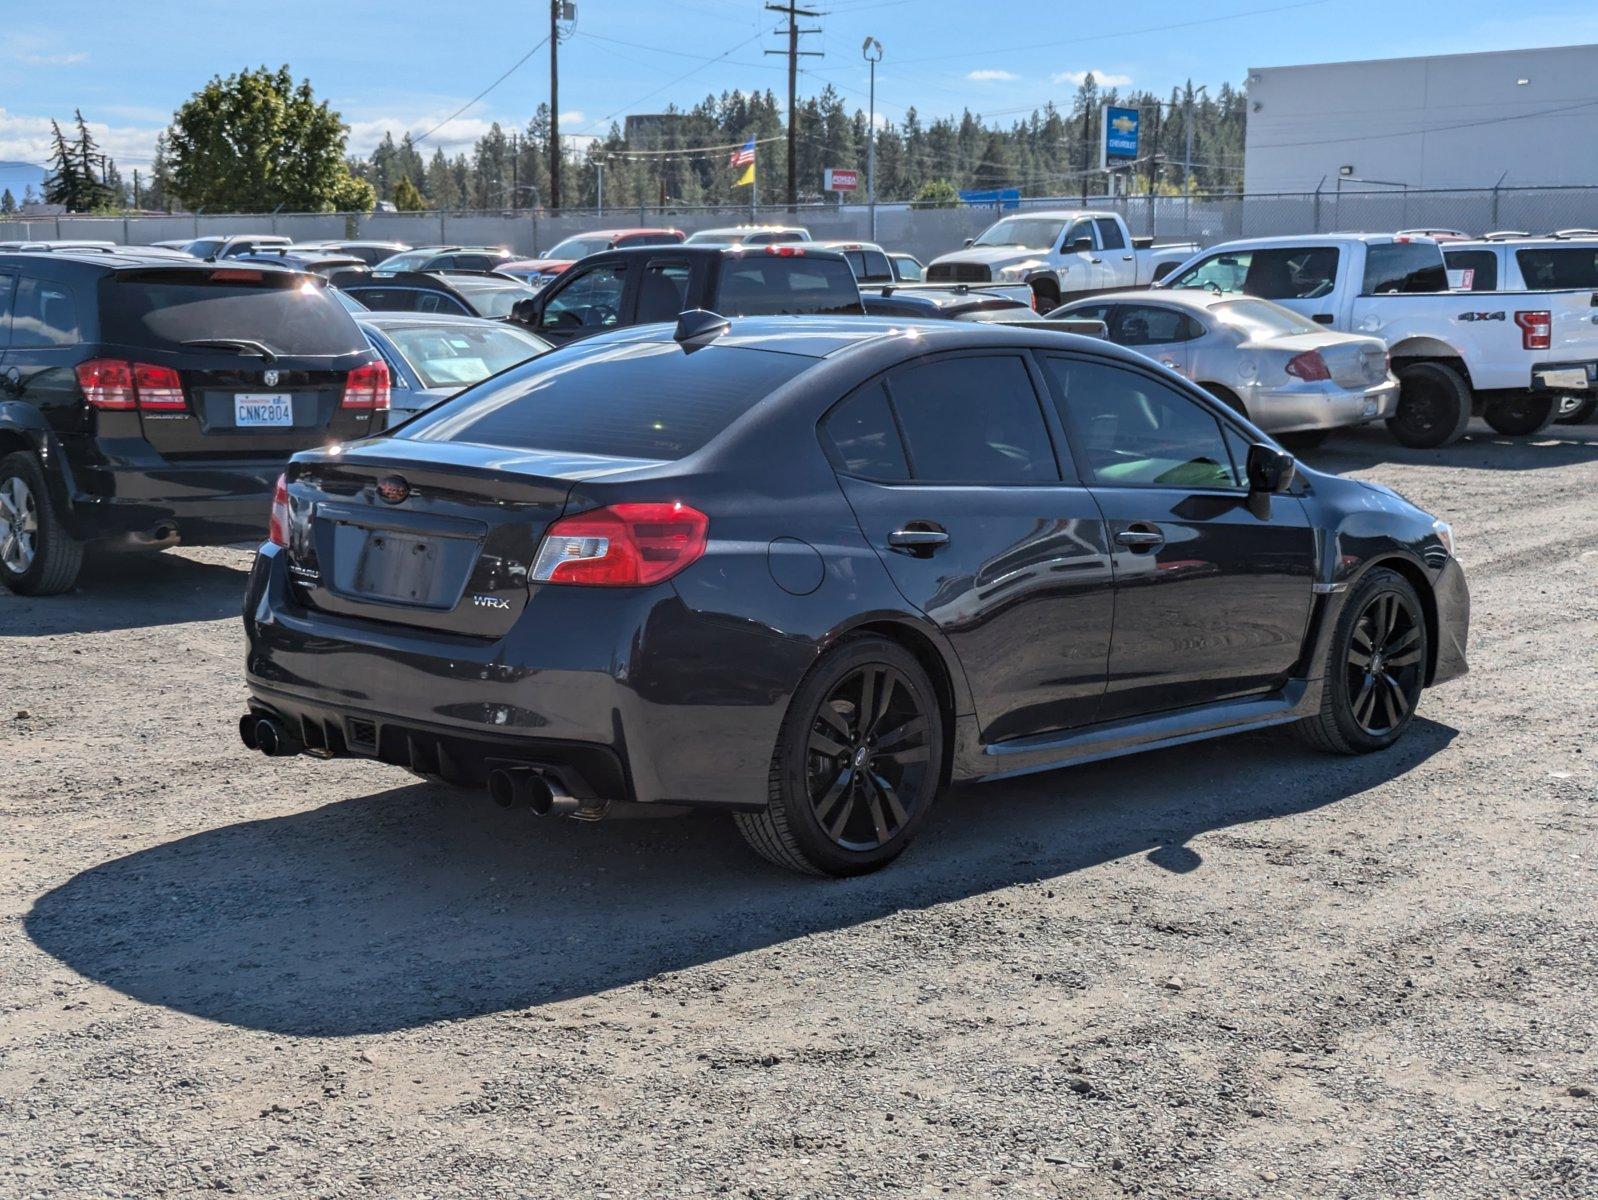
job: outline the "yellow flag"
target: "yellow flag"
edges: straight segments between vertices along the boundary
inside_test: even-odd
[[[751,162],[744,172],[735,182],[733,186],[738,186],[753,185],[755,182],[755,163]]]

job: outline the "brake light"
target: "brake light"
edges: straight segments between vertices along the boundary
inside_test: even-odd
[[[179,374],[172,367],[110,359],[96,359],[79,364],[76,368],[77,380],[86,400],[93,407],[104,410],[184,411],[186,406]]]
[[[1285,369],[1288,375],[1307,382],[1325,381],[1331,378],[1327,365],[1319,352],[1312,350],[1299,354],[1287,362]]]
[[[213,271],[209,277],[213,281],[248,282],[259,283],[264,280],[264,273],[258,270],[235,268],[220,268]]]
[[[97,359],[78,364],[76,368],[77,380],[87,402],[95,408],[105,410],[130,410],[136,407],[131,364],[123,360]]]
[[[598,586],[637,586],[657,583],[672,577],[703,556],[707,543],[708,519],[702,512],[681,503],[619,503],[558,520],[550,526],[543,537],[531,576],[537,582]]]
[[[1523,350],[1545,350],[1551,348],[1551,312],[1547,310],[1535,310],[1533,311],[1517,311],[1514,315],[1515,322],[1522,332]]]
[[[275,486],[270,514],[268,533],[269,544],[287,548],[288,544],[289,514],[289,502],[286,484],[286,474],[280,474]]]
[[[376,411],[387,411],[390,406],[390,376],[386,364],[380,360],[354,368],[349,374],[341,403],[342,407],[348,409],[368,409]]]
[[[767,245],[764,252],[770,255],[785,257],[803,257],[805,252],[802,248],[790,245]]]

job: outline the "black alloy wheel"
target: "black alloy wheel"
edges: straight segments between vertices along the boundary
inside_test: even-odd
[[[1382,591],[1370,600],[1354,622],[1346,657],[1346,683],[1352,717],[1362,730],[1373,737],[1382,738],[1401,728],[1413,711],[1422,686],[1424,639],[1423,617],[1406,604],[1406,597],[1395,591]]]
[[[864,873],[885,865],[904,849],[928,811],[942,781],[943,717],[931,679],[913,653],[897,642],[872,635],[843,642],[820,659],[792,697],[773,755],[767,804],[760,812],[734,814],[736,824],[753,849],[776,864],[805,873],[840,876]]]
[[[1552,422],[1559,408],[1560,398],[1554,395],[1540,394],[1526,394],[1507,400],[1500,400],[1488,405],[1483,414],[1486,423],[1498,433],[1508,436],[1526,436],[1540,431]]]
[[[1469,386],[1459,372],[1445,363],[1428,361],[1409,364],[1398,373],[1401,389],[1398,410],[1385,423],[1398,442],[1413,448],[1433,448],[1451,444],[1465,434],[1472,412],[1472,400]]]

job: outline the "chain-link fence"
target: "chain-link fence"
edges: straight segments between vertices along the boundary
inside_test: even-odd
[[[572,234],[619,226],[674,226],[689,232],[726,225],[773,223],[804,225],[817,238],[869,240],[928,259],[957,248],[1002,214],[990,205],[929,209],[900,203],[877,205],[873,240],[871,212],[863,205],[724,207],[643,206],[560,212],[451,212],[340,214],[299,213],[101,217],[67,216],[0,220],[0,239],[94,239],[136,244],[213,234],[277,233],[299,240],[358,238],[402,241],[411,244],[495,245],[533,256]],[[1315,193],[1029,198],[1019,203],[1025,209],[1093,207],[1121,212],[1134,234],[1209,244],[1235,238],[1340,231],[1393,231],[1401,229],[1458,229],[1472,234],[1507,228],[1539,233],[1574,227],[1598,227],[1598,186],[1589,187],[1446,190],[1323,190]]]

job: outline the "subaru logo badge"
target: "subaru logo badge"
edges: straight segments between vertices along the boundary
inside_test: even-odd
[[[271,387],[277,386],[280,380],[280,374],[278,370],[272,369],[265,371],[263,379],[266,386]]]
[[[409,485],[404,478],[397,476],[388,476],[378,481],[375,490],[380,499],[389,504],[397,504],[405,500],[410,493]]]

